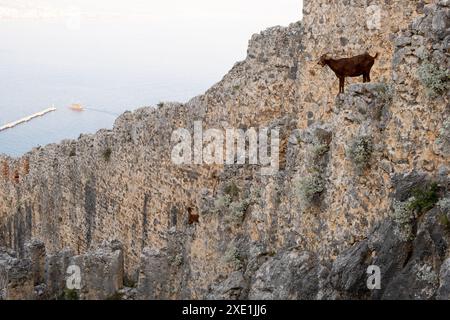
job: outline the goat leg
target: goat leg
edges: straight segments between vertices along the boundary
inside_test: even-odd
[[[344,93],[345,81],[345,77],[340,77],[339,80],[339,84],[340,88],[339,89],[339,93]]]

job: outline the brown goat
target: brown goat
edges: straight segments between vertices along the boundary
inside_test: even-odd
[[[345,79],[347,77],[354,77],[363,76],[363,82],[366,83],[371,81],[370,74],[372,66],[373,68],[374,63],[378,56],[378,53],[373,57],[367,52],[363,54],[349,58],[337,59],[329,58],[326,54],[321,57],[318,63],[320,65],[323,67],[327,65],[334,71],[339,80],[339,94],[344,93]]]
[[[188,224],[190,224],[190,225],[195,223],[199,223],[199,215],[194,213],[193,214],[193,210],[192,208],[188,208]]]
[[[20,175],[18,170],[16,169],[14,172],[13,178],[13,182],[17,184],[20,182]]]

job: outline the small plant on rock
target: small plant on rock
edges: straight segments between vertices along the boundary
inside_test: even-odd
[[[229,215],[227,215],[227,222],[231,222],[235,224],[241,224],[245,216],[245,214],[250,204],[245,198],[244,200],[236,202],[231,203],[229,207]]]
[[[212,212],[216,214],[219,214],[224,217],[224,222],[228,224],[241,225],[250,206],[259,202],[261,195],[261,190],[257,188],[241,192],[241,191],[233,181],[225,186],[222,190],[223,193],[215,199]]]
[[[329,145],[327,144],[315,144],[312,148],[313,157],[315,160],[319,159],[327,153],[330,149]]]
[[[438,191],[438,186],[435,182],[422,188],[417,188],[412,191],[412,196],[406,201],[402,202],[398,201],[394,201],[393,207],[393,211],[391,215],[395,224],[395,234],[403,241],[410,241],[413,237],[413,228],[414,220],[420,215],[430,210],[435,206],[439,199],[437,191]]]
[[[240,190],[238,186],[236,185],[234,181],[233,181],[229,183],[224,187],[224,193],[229,196],[230,196],[231,199],[237,199],[239,196]]]
[[[418,68],[418,76],[421,82],[425,87],[429,96],[434,98],[444,93],[449,89],[450,72],[447,68],[442,68],[430,62],[425,62]]]
[[[425,213],[433,208],[439,200],[438,187],[437,183],[431,183],[433,184],[420,188],[414,189],[412,193],[414,200],[410,204],[410,209],[419,214]]]
[[[295,188],[298,195],[302,204],[306,207],[311,207],[315,203],[317,199],[320,195],[325,189],[325,182],[322,176],[319,172],[314,172],[309,176],[298,179],[295,183]]]
[[[373,142],[371,137],[366,135],[357,137],[353,140],[348,150],[348,156],[352,162],[359,173],[361,173],[369,165],[372,153],[373,153]]]

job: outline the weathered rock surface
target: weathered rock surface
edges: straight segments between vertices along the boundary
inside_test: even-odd
[[[279,255],[270,259],[261,266],[256,272],[250,288],[249,298],[257,300],[270,300],[291,299],[296,300],[315,299],[318,292],[319,286],[318,276],[319,272],[317,259],[309,253],[294,250]]]
[[[247,59],[236,64],[223,79],[204,94],[184,104],[166,103],[156,108],[144,108],[121,115],[112,129],[32,150],[21,158],[0,157],[0,245],[15,250],[17,255],[2,253],[0,272],[11,272],[6,298],[25,298],[37,293],[40,298],[57,298],[65,293],[66,268],[75,261],[83,267],[89,280],[77,294],[79,298],[107,298],[118,293],[126,298],[147,299],[239,299],[250,298],[273,299],[430,299],[446,297],[447,287],[448,231],[445,220],[433,205],[419,215],[403,217],[401,226],[391,218],[395,205],[410,200],[415,188],[434,182],[439,184],[439,197],[447,197],[450,186],[448,148],[450,137],[448,76],[449,62],[449,1],[373,1],[305,1],[304,20],[286,27],[274,27],[251,37]],[[263,176],[258,165],[175,165],[171,160],[172,132],[181,127],[193,133],[194,121],[202,121],[204,129],[265,127],[280,129],[280,171],[272,176]],[[367,51],[381,53],[372,72],[373,83],[357,84],[361,80],[349,79],[345,94],[337,97],[337,79],[330,70],[318,68],[317,58],[328,51],[335,56],[349,56]],[[367,290],[367,268],[370,264],[379,266],[382,273],[382,288],[374,291]],[[104,240],[119,239],[123,249],[101,247]],[[39,239],[46,245],[37,244],[27,247],[24,243],[33,238]],[[407,239],[399,238],[398,227],[405,227]]]
[[[448,259],[442,264],[440,272],[440,286],[438,290],[437,297],[437,299],[442,300],[450,300],[450,259]]]
[[[122,245],[119,242],[115,241],[110,243],[105,243],[100,247],[91,252],[70,258],[70,265],[75,265],[80,267],[81,275],[81,289],[79,289],[79,299],[107,299],[112,297],[116,294],[123,288],[124,282],[123,276],[124,274],[124,265]]]
[[[0,290],[2,299],[107,299],[119,294],[124,285],[123,273],[123,254],[122,245],[116,241],[112,241],[84,254],[75,256],[72,251],[67,249],[52,255],[46,255],[44,243],[36,240],[25,243],[27,249],[24,257],[18,258],[15,253],[0,249]],[[80,288],[68,288],[67,281],[71,275],[68,271],[69,266],[77,266],[80,271]]]
[[[246,280],[242,271],[236,271],[231,273],[227,279],[218,284],[212,286],[211,293],[207,295],[206,299],[213,300],[237,300],[242,299],[246,297],[246,293],[248,289],[248,282]]]
[[[3,250],[0,250],[0,296],[4,299],[9,299],[13,300],[20,299],[32,299],[34,291],[34,282],[32,264],[29,259],[20,259],[15,257],[15,253],[11,252],[9,253]]]
[[[145,248],[142,253],[141,272],[139,275],[138,290],[141,298],[149,300],[162,299],[168,299],[170,295],[170,288],[168,288],[168,276],[169,265],[168,258],[165,254],[160,252],[157,250],[153,250],[149,248]]]

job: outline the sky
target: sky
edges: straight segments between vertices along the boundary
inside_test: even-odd
[[[180,20],[186,21],[199,20],[208,20],[239,21],[246,20],[266,22],[270,20],[283,24],[300,18],[301,12],[302,0],[248,0],[244,1],[238,0],[163,0],[86,0],[0,0],[0,18],[28,19],[65,17],[79,11],[85,17],[109,18],[114,17],[123,17],[142,18],[156,20],[170,20],[175,23]]]
[[[163,70],[171,65],[189,60],[193,69],[201,67],[203,62],[210,63],[222,63],[225,68],[231,68],[229,64],[245,58],[248,41],[253,34],[275,25],[286,25],[301,19],[302,0],[163,0],[0,0],[0,35],[3,42],[0,46],[0,55],[10,50],[22,63],[46,67],[56,63],[60,66],[77,64],[81,68],[97,68],[103,65],[108,68],[108,63],[125,68],[131,67],[130,59],[134,54],[133,65],[139,60],[143,67],[151,63],[154,68]]]

